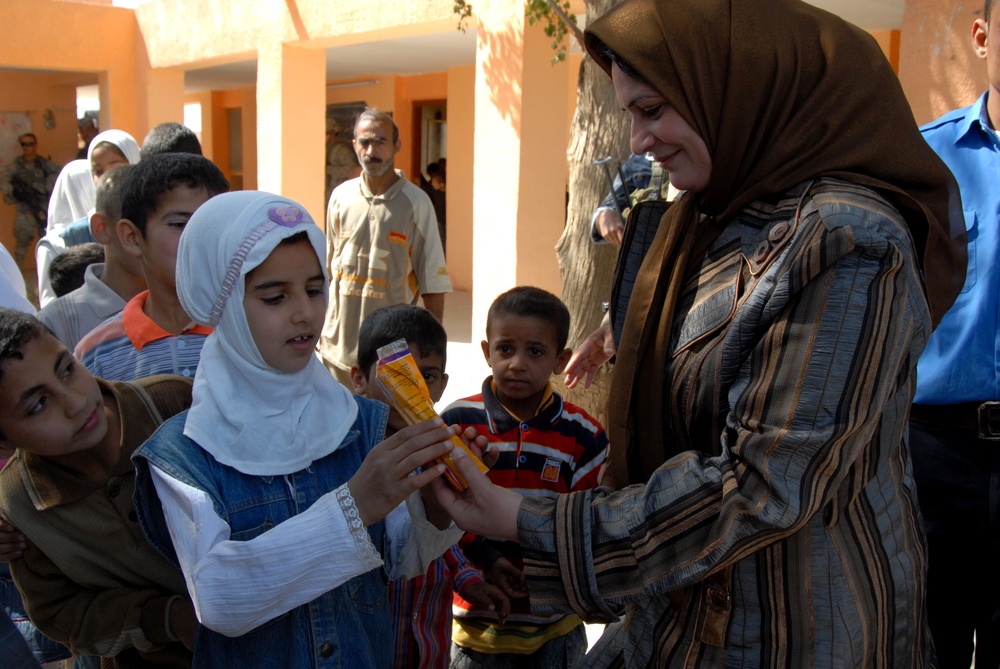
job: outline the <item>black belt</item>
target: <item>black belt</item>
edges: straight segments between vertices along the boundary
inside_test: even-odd
[[[1000,401],[988,401],[946,405],[913,404],[911,408],[910,419],[918,423],[964,430],[976,433],[979,439],[995,441],[1000,441]]]

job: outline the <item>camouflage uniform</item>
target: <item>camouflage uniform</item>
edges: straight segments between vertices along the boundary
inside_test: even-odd
[[[0,180],[0,190],[6,203],[16,205],[14,224],[14,234],[16,241],[15,259],[19,265],[27,253],[29,247],[37,231],[39,238],[45,234],[47,221],[47,207],[60,166],[41,156],[30,162],[20,155],[10,165]]]

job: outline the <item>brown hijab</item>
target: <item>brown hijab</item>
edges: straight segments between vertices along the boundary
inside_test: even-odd
[[[587,51],[610,75],[611,63],[601,47],[607,45],[665,98],[705,141],[714,164],[706,191],[683,198],[665,214],[638,276],[626,316],[612,382],[608,431],[612,446],[612,470],[618,484],[643,482],[671,453],[663,424],[664,374],[675,307],[683,276],[733,217],[748,204],[818,176],[830,176],[872,187],[893,203],[905,218],[921,257],[932,320],[935,327],[961,290],[965,277],[966,250],[959,192],[952,174],[921,137],[898,80],[872,36],[833,15],[797,0],[628,0],[598,19],[586,32]]]

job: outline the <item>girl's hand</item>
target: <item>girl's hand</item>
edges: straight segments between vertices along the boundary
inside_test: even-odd
[[[425,486],[444,472],[445,466],[433,461],[454,448],[449,438],[456,433],[457,428],[445,427],[439,417],[403,429],[374,447],[357,471],[347,484],[362,520],[366,526],[382,519],[413,492]],[[419,474],[412,474],[418,468],[424,468]]]
[[[455,450],[452,454],[455,465],[464,476],[469,486],[464,492],[458,493],[442,478],[432,481],[432,489],[439,502],[461,529],[480,535],[513,541],[517,541],[517,515],[523,496],[508,489],[494,485],[487,477],[482,475],[472,461],[459,450]]]
[[[589,388],[598,369],[612,358],[615,353],[612,328],[609,319],[606,320],[577,347],[565,370],[565,381],[567,388],[573,389],[583,377],[584,380],[584,388]]]

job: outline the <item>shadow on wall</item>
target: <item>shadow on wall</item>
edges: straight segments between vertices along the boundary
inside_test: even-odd
[[[523,53],[513,27],[509,26],[502,31],[496,32],[486,32],[483,48],[487,53],[484,59],[483,70],[491,101],[502,117],[512,128],[520,129],[520,113],[521,81],[512,77],[511,73],[523,71]]]

